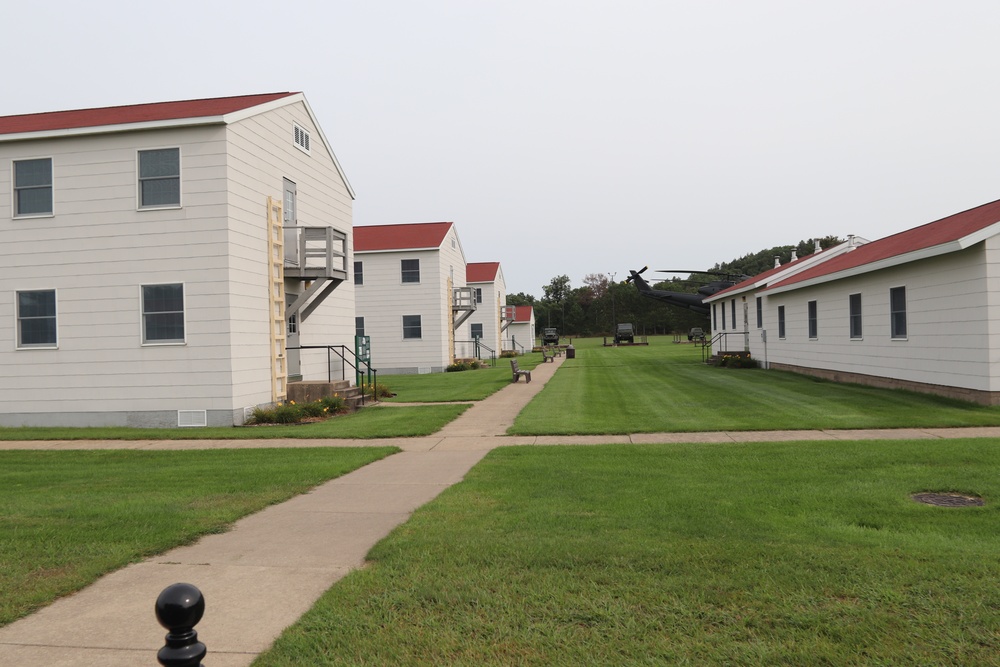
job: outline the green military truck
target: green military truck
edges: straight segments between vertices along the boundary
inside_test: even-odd
[[[616,344],[627,343],[634,343],[634,329],[632,323],[619,323],[617,327],[615,334],[614,340]]]

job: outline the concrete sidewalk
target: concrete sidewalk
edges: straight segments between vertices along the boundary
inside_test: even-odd
[[[336,581],[363,564],[365,553],[416,509],[459,480],[496,444],[519,411],[534,397],[561,364],[562,358],[534,369],[531,383],[518,382],[479,402],[433,437],[376,441],[340,441],[339,446],[397,445],[406,450],[322,485],[312,491],[242,519],[227,533],[204,537],[192,546],[182,547],[108,575],[82,591],[59,600],[36,613],[0,629],[0,665],[60,667],[154,665],[166,631],[159,626],[152,609],[157,596],[168,585],[183,581],[198,586],[206,598],[206,613],[196,630],[209,651],[204,663],[213,667],[248,666],[286,627],[296,621]],[[274,441],[149,441],[141,443],[40,443],[47,449],[78,449],[82,446],[163,449],[204,447],[275,446]],[[330,445],[327,441],[287,442],[288,446]],[[16,443],[15,447],[28,448],[30,443]]]
[[[0,664],[57,667],[154,665],[166,631],[157,624],[152,607],[160,590],[178,581],[196,584],[206,596],[206,614],[196,630],[209,651],[204,663],[213,667],[246,666],[288,626],[300,617],[327,588],[362,563],[369,548],[409,517],[412,512],[461,478],[493,448],[505,445],[620,444],[761,442],[766,441],[1000,437],[1000,428],[640,434],[613,436],[502,436],[519,412],[543,387],[564,359],[535,367],[530,385],[520,381],[473,405],[462,416],[431,437],[377,440],[322,440],[47,442],[1,443],[0,449],[44,449],[121,448],[170,450],[243,447],[398,446],[404,451],[319,486],[315,490],[238,521],[229,533],[214,535],[103,577],[94,584],[0,630]]]

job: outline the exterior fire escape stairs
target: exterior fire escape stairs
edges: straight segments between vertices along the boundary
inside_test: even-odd
[[[332,227],[304,226],[284,226],[285,244],[284,278],[297,279],[306,284],[306,289],[292,302],[287,305],[285,311],[286,320],[297,315],[301,324],[337,287],[347,279],[347,260],[346,235]]]
[[[452,305],[453,319],[454,323],[453,327],[455,331],[475,312],[477,307],[474,289],[470,287],[455,287],[453,290]]]
[[[510,325],[514,322],[516,310],[516,306],[504,306],[501,312],[501,321],[502,325],[501,330],[501,334],[505,332]]]

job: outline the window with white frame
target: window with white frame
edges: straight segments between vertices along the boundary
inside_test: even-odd
[[[483,303],[483,293],[482,288],[474,288],[475,296],[475,303],[479,304]]]
[[[890,289],[890,314],[891,338],[896,339],[905,339],[907,336],[907,324],[906,301],[905,287],[896,287]]]
[[[184,295],[183,284],[165,284],[145,285],[141,287],[142,337],[143,343],[183,343],[185,338]]]
[[[181,203],[180,196],[180,148],[165,148],[164,149],[142,150],[138,151],[138,166],[139,208],[179,207]]]
[[[717,307],[718,303],[712,303],[712,313],[711,320],[713,329],[718,329]]]
[[[725,303],[722,301],[720,310],[721,312],[721,330],[723,331],[727,328],[726,319],[726,312]]]
[[[470,332],[472,340],[483,338],[483,329],[484,325],[481,323],[475,323],[470,325]]]
[[[39,158],[38,159],[18,160],[13,162],[14,217],[47,216],[53,214],[53,191],[52,158]]]
[[[783,339],[786,337],[785,316],[785,306],[778,306],[777,310],[778,322],[778,335],[779,339]]]
[[[814,300],[807,303],[808,337],[814,339],[818,338],[818,326],[817,301]]]
[[[17,347],[22,348],[53,348],[57,346],[57,327],[56,294],[54,290],[44,290],[22,291],[17,292]]]
[[[756,328],[760,329],[763,328],[763,318],[762,297],[756,297]]]
[[[732,298],[731,303],[732,326],[733,330],[738,328],[737,319],[736,300]]]
[[[361,337],[365,336],[365,318],[360,316],[355,318],[356,337]]]
[[[420,259],[403,259],[401,262],[401,283],[420,283]]]
[[[354,261],[354,285],[363,285],[364,283],[363,261]]]
[[[422,338],[422,332],[421,315],[402,315],[403,337],[404,340],[418,340]]]
[[[851,339],[862,339],[862,304],[861,293],[849,295],[849,330]]]

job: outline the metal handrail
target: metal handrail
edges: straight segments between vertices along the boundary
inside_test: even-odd
[[[526,354],[526,348],[518,342],[516,340],[513,336],[509,339],[504,339],[510,341],[512,350],[517,353],[519,347],[521,355]]]
[[[456,344],[462,343],[460,344],[472,343],[474,347],[474,352],[477,359],[482,360],[481,348],[490,351],[490,362],[492,367],[495,367],[496,363],[496,351],[481,342],[481,339],[477,338],[472,340],[455,340]]]
[[[718,352],[728,352],[728,336],[737,335],[741,337],[745,337],[745,332],[739,331],[732,332],[719,332],[710,339],[703,339],[702,348],[702,361],[706,362],[708,358],[712,355],[712,351],[717,343],[722,342],[723,349]]]
[[[327,349],[327,357],[328,382],[332,382],[332,354],[336,354],[341,360],[341,376],[346,378],[346,371],[345,364],[350,366],[358,376],[365,375],[368,381],[367,385],[372,389],[374,399],[377,383],[377,370],[372,368],[369,362],[359,359],[353,350],[344,345],[302,345],[286,347],[287,350],[320,349]],[[365,383],[362,382],[362,405],[365,405]],[[345,351],[351,353],[358,365],[347,359]],[[366,370],[362,371],[358,364],[364,364]]]

